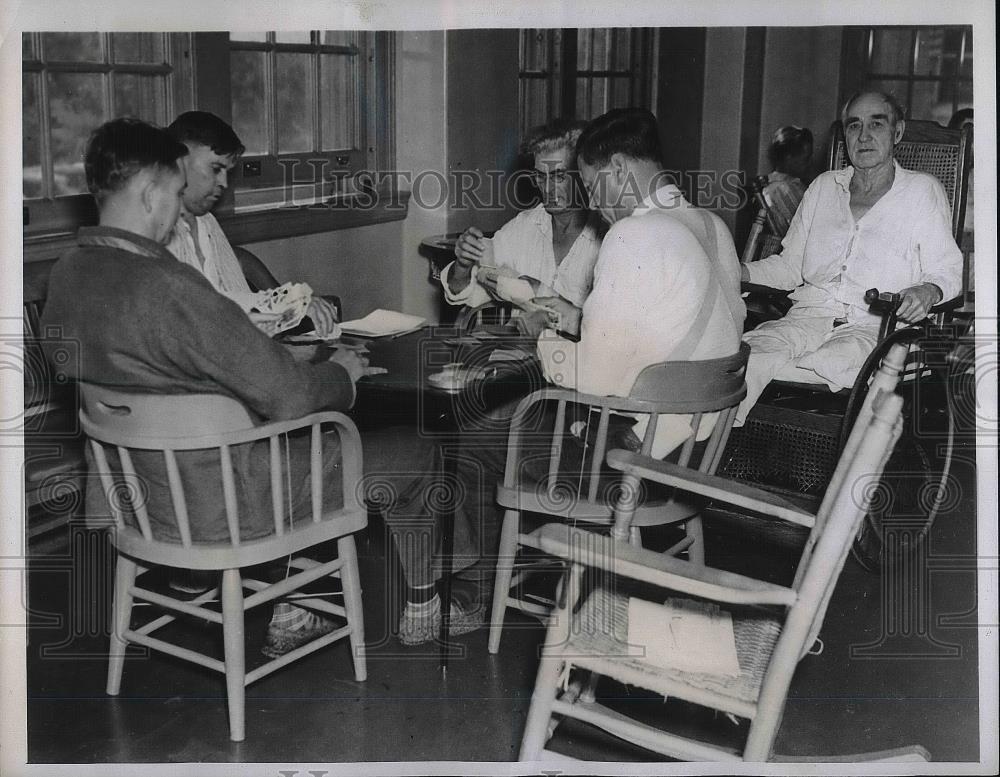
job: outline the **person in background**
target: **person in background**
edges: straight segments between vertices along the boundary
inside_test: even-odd
[[[806,186],[811,178],[810,172],[813,149],[813,135],[809,129],[795,126],[784,126],[775,131],[767,153],[772,170],[768,177],[768,183],[764,189],[764,196],[769,206],[779,237],[785,234],[805,192]]]
[[[265,292],[279,285],[263,263],[247,251],[243,253],[244,261],[239,260],[212,212],[228,185],[228,175],[245,149],[231,126],[213,114],[201,111],[189,111],[178,116],[166,130],[177,140],[187,147],[188,153],[182,160],[187,178],[181,213],[166,248],[181,261],[202,273],[216,290],[234,301],[249,313],[258,292]],[[338,314],[333,304],[314,294],[306,312],[319,336],[324,337],[335,332]]]
[[[458,239],[455,250],[456,260],[444,268],[441,277],[446,301],[451,304],[477,307],[496,298],[520,304],[535,296],[557,295],[576,305],[582,305],[592,285],[593,269],[600,246],[598,226],[583,198],[576,169],[575,144],[586,123],[572,120],[557,120],[534,131],[522,144],[523,153],[533,156],[532,180],[541,195],[541,202],[535,207],[520,213],[488,240],[477,227],[470,227]]]
[[[748,395],[738,409],[736,423],[741,426],[768,383],[784,369],[795,367],[795,380],[826,383],[832,391],[850,386],[877,341],[880,318],[869,311],[863,297],[869,288],[898,292],[902,298],[897,317],[908,324],[925,318],[932,306],[961,292],[962,257],[951,231],[950,208],[942,185],[934,176],[904,169],[894,160],[894,151],[905,130],[904,111],[892,95],[873,91],[855,94],[841,112],[850,166],[821,174],[809,187],[783,241],[782,252],[742,266],[742,280],[792,292],[793,306],[781,320],[765,322],[743,336],[751,348],[746,377]]]
[[[77,343],[80,355],[72,379],[137,393],[196,394],[219,393],[239,399],[262,422],[297,418],[321,409],[350,409],[355,397],[355,382],[366,373],[366,363],[355,352],[338,350],[327,362],[315,364],[296,361],[289,352],[258,329],[235,303],[218,293],[200,272],[177,260],[165,247],[183,205],[187,148],[164,131],[135,119],[117,119],[98,127],[88,142],[85,158],[87,184],[99,207],[99,226],[80,228],[76,246],[52,268],[42,325]],[[229,536],[218,458],[213,451],[189,451],[177,454],[178,466],[186,483],[192,540],[203,542],[225,541]],[[248,541],[274,532],[269,493],[269,444],[233,446],[232,455],[237,478],[247,486],[240,496],[241,538]],[[285,602],[277,602],[262,652],[273,658],[334,629],[333,622]],[[135,470],[147,483],[146,504],[155,538],[180,542],[163,461],[157,453],[133,452]],[[290,510],[294,520],[310,519],[310,439],[289,437]],[[108,516],[107,501],[98,479],[89,477],[85,497],[89,518]],[[340,459],[339,446],[332,439],[324,448],[322,475],[336,484]],[[88,467],[95,469],[87,446]]]

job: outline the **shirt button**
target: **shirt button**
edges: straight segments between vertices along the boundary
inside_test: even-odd
[[[846,265],[842,265],[842,270],[847,270],[848,268],[849,267],[845,264]]]

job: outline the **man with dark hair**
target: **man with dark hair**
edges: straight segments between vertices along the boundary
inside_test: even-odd
[[[187,179],[182,211],[167,247],[178,259],[202,273],[217,291],[227,296],[249,312],[270,289],[279,285],[261,261],[245,251],[246,263],[241,264],[218,222],[211,213],[228,185],[228,175],[245,149],[233,128],[219,117],[205,111],[190,111],[179,115],[166,131],[187,147],[188,152],[183,161]],[[318,296],[312,296],[306,313],[321,337],[336,331],[337,314],[333,304]]]
[[[99,205],[99,226],[80,228],[76,246],[52,268],[42,326],[56,328],[79,345],[80,355],[72,379],[139,392],[181,394],[222,393],[242,401],[254,416],[266,421],[297,418],[320,409],[348,409],[354,401],[354,382],[365,373],[365,363],[354,353],[337,351],[332,360],[318,365],[301,362],[255,327],[237,305],[216,292],[203,276],[176,260],[164,247],[181,209],[185,188],[184,165],[187,148],[162,130],[135,119],[118,119],[101,126],[90,138],[85,157],[87,184]],[[191,451],[177,457],[182,476],[189,485],[188,502],[193,540],[209,542],[228,538],[225,506],[220,494],[221,471],[211,452]],[[241,536],[247,540],[273,532],[268,481],[268,448],[265,443],[233,447],[234,464],[248,491],[241,505]],[[146,505],[158,539],[179,541],[171,500],[161,457],[135,452],[132,460],[147,486]],[[333,628],[333,624],[283,602],[277,606],[265,649],[276,655]],[[290,471],[299,505],[308,501],[309,439],[292,445]],[[106,516],[107,504],[98,481],[90,479],[86,494],[88,516]],[[339,452],[330,444],[323,465],[328,476],[339,466]]]
[[[731,235],[720,218],[687,202],[677,187],[667,182],[660,168],[659,130],[654,115],[643,109],[615,109],[592,121],[578,142],[579,168],[592,205],[610,225],[596,265],[593,290],[581,309],[553,297],[535,300],[559,311],[562,330],[580,337],[577,345],[563,338],[542,337],[537,345],[547,377],[558,385],[597,395],[627,396],[638,374],[649,365],[669,360],[702,360],[736,353],[746,311],[739,292],[739,264]],[[690,435],[690,425],[670,415],[658,426],[653,455],[661,458]],[[708,436],[714,423],[701,424],[699,438]]]
[[[907,323],[924,319],[932,306],[961,292],[962,255],[951,231],[950,209],[943,187],[934,176],[904,169],[894,160],[894,148],[902,138],[905,126],[902,107],[891,95],[875,91],[854,95],[841,111],[850,166],[821,174],[808,188],[784,238],[781,252],[742,267],[743,280],[792,292],[793,305],[783,319],[765,322],[743,337],[752,348],[746,376],[748,393],[736,416],[741,425],[769,382],[775,377],[826,384],[833,391],[853,385],[859,369],[876,344],[880,320],[864,303],[865,290],[898,291],[902,298],[897,317]]]

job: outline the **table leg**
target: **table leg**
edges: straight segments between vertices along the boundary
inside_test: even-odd
[[[441,515],[442,547],[440,589],[440,597],[442,604],[441,626],[439,635],[440,657],[440,669],[446,673],[450,645],[448,641],[450,621],[454,543],[454,526],[455,514],[452,500],[448,499]],[[457,475],[457,459],[454,453],[454,439],[450,436],[441,442],[441,464],[442,474],[446,483],[453,483]]]

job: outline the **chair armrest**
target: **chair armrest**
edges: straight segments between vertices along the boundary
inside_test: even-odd
[[[746,281],[740,283],[741,293],[748,293],[772,297],[786,297],[792,290],[785,290]]]
[[[809,528],[815,525],[815,515],[770,492],[715,475],[710,475],[636,453],[617,449],[608,452],[607,461],[611,467],[637,477],[676,487],[683,490]]]
[[[708,567],[634,546],[591,531],[569,527],[564,524],[547,524],[531,535],[539,548],[548,554],[566,559],[572,563],[596,568],[621,576],[691,595],[729,604],[790,605],[796,600],[797,593],[792,589],[733,573]]]
[[[961,294],[949,300],[944,300],[933,306],[929,311],[929,315],[935,315],[933,314],[952,312],[962,307],[965,303],[964,294]]]

